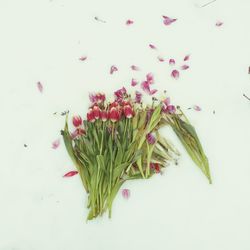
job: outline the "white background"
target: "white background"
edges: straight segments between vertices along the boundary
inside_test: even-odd
[[[219,0],[203,8],[198,8],[206,1],[186,0],[156,0],[152,1],[118,0],[29,0],[0,0],[0,59],[1,149],[0,196],[0,250],[7,250],[97,250],[134,249],[207,250],[250,250],[250,240],[250,102],[242,94],[250,95],[250,78],[247,71],[250,61],[250,0]],[[122,86],[129,88],[132,77],[142,80],[148,72],[153,72],[156,80],[155,86],[160,92],[166,89],[174,104],[180,104],[196,128],[210,161],[213,182],[210,186],[200,171],[190,160],[174,135],[169,135],[182,153],[179,166],[170,166],[162,176],[158,175],[150,180],[129,182],[123,186],[131,190],[131,198],[125,201],[119,193],[113,207],[113,216],[111,220],[105,217],[86,223],[86,196],[78,176],[66,179],[61,176],[74,168],[62,143],[56,151],[51,148],[51,142],[60,137],[59,131],[64,126],[64,117],[52,113],[70,109],[71,114],[85,114],[88,103],[88,92],[101,90],[112,96],[113,91]],[[168,63],[157,62],[157,55],[176,59],[178,68],[186,54],[190,54],[190,69],[181,73],[179,80],[171,79]],[[170,26],[163,26],[161,14],[179,19]],[[36,81],[41,81],[44,86],[44,94],[38,93]],[[119,71],[110,76],[109,71],[112,64],[118,65]],[[195,104],[201,105],[201,112],[186,109]],[[128,67],[133,64],[138,65],[142,71],[132,72]],[[148,43],[156,44],[158,51],[149,50]],[[132,19],[135,23],[129,27],[125,25],[126,19]],[[89,57],[83,63],[77,59],[85,54]],[[218,20],[225,23],[220,27],[214,26]],[[94,21],[95,15],[107,23]]]

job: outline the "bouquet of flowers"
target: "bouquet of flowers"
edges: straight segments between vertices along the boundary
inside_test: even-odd
[[[89,213],[87,219],[90,220],[102,215],[107,210],[111,218],[112,204],[119,190],[125,181],[139,179],[146,179],[158,173],[179,155],[177,149],[165,138],[160,133],[160,128],[166,126],[171,126],[190,156],[195,163],[202,171],[211,183],[211,179],[208,161],[194,128],[190,123],[180,108],[170,104],[170,99],[166,98],[159,100],[153,97],[150,105],[143,104],[140,92],[136,91],[134,96],[129,95],[124,87],[114,92],[114,100],[111,102],[106,101],[105,95],[101,93],[90,94],[91,105],[86,116],[86,120],[82,120],[81,116],[74,116],[72,121],[76,131],[70,132],[68,126],[68,115],[66,119],[65,129],[61,131],[67,151],[73,162],[76,167],[88,196],[88,205]]]

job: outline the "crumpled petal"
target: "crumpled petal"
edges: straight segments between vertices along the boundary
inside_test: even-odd
[[[133,20],[129,19],[126,21],[126,25],[128,25],[128,26],[133,24],[135,22]]]
[[[169,65],[173,66],[174,64],[175,66],[175,60],[173,59],[169,59]]]
[[[43,90],[43,86],[40,81],[38,82],[37,83],[37,87],[38,89],[42,94]]]
[[[81,61],[85,61],[87,58],[87,56],[82,56],[78,59]]]
[[[163,21],[164,25],[170,25],[178,19],[167,17],[169,16],[161,16],[163,17]]]
[[[123,198],[128,199],[129,199],[130,195],[130,190],[128,189],[122,189],[122,194]]]
[[[131,82],[131,86],[135,86],[139,83],[138,82],[136,79],[132,78]]]
[[[146,76],[147,81],[149,84],[153,84],[154,82],[154,77],[152,73],[148,73]]]
[[[155,45],[151,44],[149,44],[149,47],[152,49],[157,49]]]
[[[179,71],[175,69],[175,71],[174,69],[171,73],[171,75],[174,79],[178,79],[179,77]]]
[[[110,74],[112,74],[116,71],[118,71],[118,68],[114,65],[112,65],[110,69]]]
[[[186,70],[190,67],[187,65],[182,65],[181,68],[181,70]]]
[[[190,55],[186,55],[183,60],[186,61],[188,61],[190,59]]]
[[[79,173],[77,172],[79,171],[71,171],[63,175],[63,177],[71,177]]]
[[[131,69],[135,71],[139,71],[140,70],[138,66],[134,65],[133,66],[132,64]]]
[[[141,103],[142,97],[142,93],[138,91],[136,91],[135,94],[135,102],[137,103]]]
[[[217,21],[215,25],[218,27],[222,26],[223,24],[223,22],[219,21]]]
[[[57,149],[59,147],[60,143],[60,139],[58,139],[53,142],[52,143],[52,147],[53,149]]]

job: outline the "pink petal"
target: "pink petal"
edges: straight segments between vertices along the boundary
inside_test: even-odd
[[[182,70],[186,70],[190,67],[187,65],[182,65],[181,68]]]
[[[157,57],[160,62],[164,62],[164,58],[160,56]]]
[[[55,140],[52,144],[52,148],[54,149],[57,149],[59,147],[60,143],[60,139]]]
[[[118,71],[118,68],[114,65],[112,65],[110,69],[110,74],[112,74],[116,71]]]
[[[194,104],[193,109],[197,111],[201,111],[201,107],[197,105],[195,105]]]
[[[223,24],[223,22],[219,21],[217,21],[215,25],[218,27],[222,26]]]
[[[162,16],[163,18],[163,23],[166,25],[170,25],[178,19],[174,19],[167,16]]]
[[[128,25],[128,26],[134,23],[134,21],[129,19],[126,21],[126,25]]]
[[[171,72],[171,76],[175,79],[178,79],[179,77],[179,71],[178,70],[174,70]]]
[[[62,176],[65,177],[71,177],[79,173],[77,172],[79,171],[71,171]]]
[[[135,94],[135,102],[137,103],[141,103],[142,95],[139,91],[136,91]]]
[[[190,59],[190,55],[186,55],[183,60],[186,61]]]
[[[151,44],[149,44],[149,47],[152,49],[157,49],[155,45]]]
[[[168,97],[164,99],[163,102],[166,106],[170,105],[170,98]]]
[[[87,58],[87,56],[83,56],[78,59],[81,61],[85,61]]]
[[[130,190],[128,189],[122,189],[122,195],[125,199],[129,199],[130,195]]]
[[[138,81],[133,78],[132,78],[131,82],[131,86],[136,86],[138,83]]]
[[[43,90],[43,84],[42,86],[41,82],[37,82],[37,87],[38,89],[42,94]]]
[[[140,70],[139,67],[138,67],[134,65],[133,66],[132,64],[131,69],[135,71],[139,71]]]
[[[174,64],[175,66],[175,60],[173,59],[169,59],[169,65],[173,66]]]
[[[150,90],[149,94],[152,95],[153,95],[159,90],[154,89],[152,90]]]
[[[142,90],[149,94],[150,92],[149,82],[147,81],[143,81],[141,84],[141,86]]]
[[[147,81],[149,84],[153,84],[154,82],[154,77],[152,73],[148,73],[146,76]]]

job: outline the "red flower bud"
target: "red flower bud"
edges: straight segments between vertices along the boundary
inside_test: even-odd
[[[101,112],[100,116],[103,122],[105,122],[108,118],[108,114],[106,110],[105,110],[101,111]]]
[[[82,118],[79,116],[74,116],[72,119],[73,125],[76,127],[78,127],[82,125]]]
[[[119,120],[120,118],[120,113],[117,108],[113,107],[112,107],[109,112],[109,119],[113,122],[115,122]]]
[[[99,106],[96,106],[96,104],[93,108],[93,114],[95,119],[99,119],[100,118],[100,114],[101,110],[100,110]]]
[[[94,113],[92,108],[90,108],[87,114],[87,120],[90,122],[94,122],[95,120]]]
[[[126,118],[132,118],[134,114],[132,107],[129,105],[127,105],[123,107],[123,111]]]

